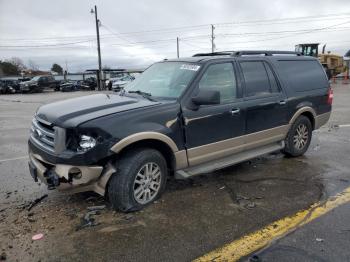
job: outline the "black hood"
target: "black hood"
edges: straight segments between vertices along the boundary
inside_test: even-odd
[[[20,83],[24,85],[26,84],[30,84],[28,85],[33,84],[37,84],[37,81],[33,80],[27,80],[29,81],[24,81]]]
[[[121,112],[129,110],[161,104],[158,102],[154,102],[143,99],[139,99],[112,94],[108,95],[104,94],[95,94],[61,101],[41,106],[38,110],[36,114],[39,119],[46,121],[54,125],[65,127],[75,127],[84,122],[107,115]]]

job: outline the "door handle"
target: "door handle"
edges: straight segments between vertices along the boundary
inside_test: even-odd
[[[279,100],[279,105],[286,105],[287,101],[286,103],[286,100],[281,100],[280,102]]]
[[[240,110],[239,108],[235,108],[231,110],[231,114],[234,115],[239,114]]]

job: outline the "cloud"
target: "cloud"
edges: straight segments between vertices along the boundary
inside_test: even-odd
[[[99,16],[102,24],[100,28],[102,64],[111,67],[136,67],[145,66],[155,61],[176,56],[176,37],[180,37],[180,56],[188,56],[198,52],[207,52],[211,50],[210,35],[211,31],[210,24],[215,23],[216,45],[218,50],[247,49],[274,49],[293,50],[296,43],[311,42],[327,43],[327,49],[343,55],[350,47],[349,35],[350,23],[326,30],[300,33],[301,30],[322,28],[350,20],[350,15],[286,23],[241,23],[245,21],[263,20],[350,12],[347,0],[328,1],[324,0],[314,1],[295,0],[291,1],[262,1],[258,0],[244,1],[220,0],[222,1],[202,0],[172,1],[157,0],[141,1],[132,0],[126,1],[114,1],[110,0],[98,1],[89,0],[61,1],[46,0],[26,1],[14,0],[8,1],[0,0],[0,46],[33,46],[26,48],[12,47],[0,47],[0,60],[16,56],[26,61],[30,59],[34,61],[43,69],[49,69],[53,63],[68,64],[69,70],[80,71],[97,67],[97,59],[94,16],[89,11],[97,3]],[[161,29],[187,27],[165,31]],[[68,43],[76,43],[71,45],[61,46]],[[286,33],[273,34],[277,31]],[[227,22],[233,24],[219,24]]]

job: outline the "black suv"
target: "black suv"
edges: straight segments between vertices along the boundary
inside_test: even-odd
[[[290,156],[300,156],[308,149],[313,131],[326,123],[330,117],[333,94],[322,66],[317,59],[290,52],[252,51],[202,54],[189,58],[163,61],[154,64],[134,81],[130,83],[118,94],[98,94],[71,99],[42,106],[38,109],[33,120],[29,142],[30,171],[35,180],[39,179],[47,184],[50,189],[56,188],[73,192],[94,191],[102,195],[106,194],[115,208],[124,211],[138,210],[158,198],[165,187],[168,176],[173,175],[177,178],[185,178],[215,170],[265,154],[280,150]]]
[[[30,80],[21,82],[20,87],[21,92],[41,92],[46,88],[51,88],[57,90],[58,87],[59,89],[60,81],[56,80],[53,76],[49,75],[44,75],[42,76],[36,76],[34,77]]]

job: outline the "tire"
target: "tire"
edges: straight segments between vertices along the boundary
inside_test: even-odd
[[[125,212],[130,212],[140,210],[154,201],[159,198],[159,197],[165,188],[167,176],[167,166],[166,161],[159,151],[152,149],[141,148],[127,152],[116,164],[116,173],[111,178],[108,185],[108,196],[113,208]],[[151,175],[152,172],[145,173],[147,168],[153,171],[155,175]],[[157,166],[159,170],[159,174],[157,171]],[[142,195],[138,197],[141,193]]]
[[[299,116],[293,124],[289,131],[285,140],[285,147],[282,152],[289,156],[294,157],[300,156],[304,154],[307,150],[310,144],[312,137],[312,125],[308,117],[301,115],[303,116]]]

